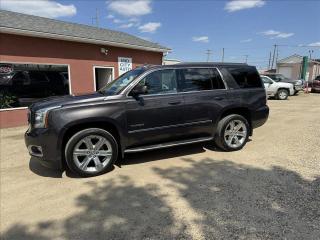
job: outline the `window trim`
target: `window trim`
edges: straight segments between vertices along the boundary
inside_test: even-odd
[[[218,72],[220,76],[223,83],[224,87],[223,89],[219,89],[201,90],[197,90],[184,92],[180,91],[182,92],[177,91],[176,93],[160,94],[155,94],[143,95],[146,96],[160,96],[178,94],[183,94],[200,92],[217,91],[225,91],[229,89],[227,84],[225,81],[223,76],[218,67],[207,67],[199,66],[196,66],[187,68],[197,68],[204,69],[202,68],[212,69],[216,69]],[[126,87],[120,94],[122,94],[126,92],[126,98],[132,98],[132,96],[129,96],[129,94],[134,87],[146,76],[156,71],[167,70],[177,70],[186,69],[186,67],[173,67],[171,68],[153,69],[149,71],[144,72],[144,73]]]

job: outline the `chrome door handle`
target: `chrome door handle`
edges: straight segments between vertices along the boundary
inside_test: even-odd
[[[212,99],[217,100],[223,100],[223,97],[215,97]]]
[[[167,104],[172,105],[177,105],[181,104],[181,101],[176,101],[174,102],[170,102]]]

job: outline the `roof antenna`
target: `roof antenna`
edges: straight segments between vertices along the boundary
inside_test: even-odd
[[[92,17],[92,25],[94,25],[94,21],[96,26],[98,29],[99,27],[99,11],[97,7],[96,9],[96,13],[95,17]]]

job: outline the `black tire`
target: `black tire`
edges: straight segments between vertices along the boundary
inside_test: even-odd
[[[287,99],[289,95],[289,91],[285,89],[279,89],[277,93],[276,98],[279,100],[285,100]]]
[[[88,128],[90,129],[85,129],[80,131],[72,136],[67,143],[65,149],[65,157],[68,168],[73,172],[82,177],[90,177],[100,175],[110,170],[118,157],[118,146],[117,142],[113,136],[108,132],[102,129],[96,128]],[[100,136],[106,139],[109,143],[111,147],[112,154],[111,158],[107,163],[101,170],[93,172],[84,171],[77,166],[73,157],[73,153],[74,149],[79,142],[84,138],[92,135],[96,136]]]
[[[248,140],[250,132],[250,126],[247,120],[247,119],[240,115],[236,114],[231,114],[221,119],[218,124],[217,129],[214,140],[216,145],[221,149],[225,151],[236,151],[241,149],[244,147]],[[234,120],[240,121],[244,124],[246,128],[246,134],[243,142],[240,146],[236,147],[232,147],[228,145],[226,140],[225,137],[225,132],[230,122]]]

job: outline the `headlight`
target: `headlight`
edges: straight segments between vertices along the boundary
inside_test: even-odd
[[[34,128],[46,128],[47,126],[47,121],[48,115],[51,109],[52,110],[58,108],[62,107],[60,106],[53,106],[55,107],[50,107],[42,109],[39,110],[35,112],[34,124]]]
[[[301,80],[297,80],[296,82],[295,80],[295,85],[302,85],[302,81]]]

